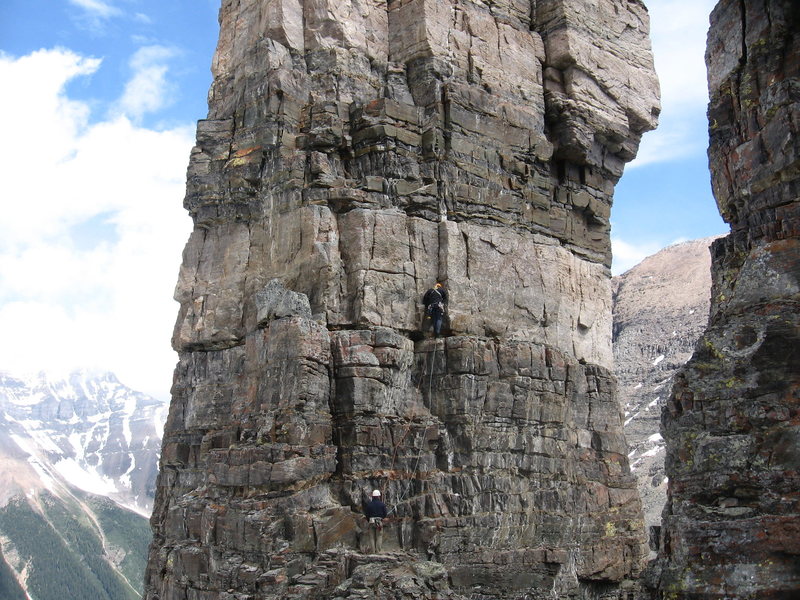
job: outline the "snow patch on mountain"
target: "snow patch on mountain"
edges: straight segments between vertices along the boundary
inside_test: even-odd
[[[55,463],[56,470],[68,481],[77,487],[85,491],[96,494],[110,497],[119,491],[117,487],[112,479],[101,475],[96,472],[83,468],[74,458],[65,458]]]
[[[10,437],[22,451],[28,454],[27,463],[32,467],[39,477],[44,488],[50,491],[57,490],[56,482],[45,463],[38,457],[35,449],[31,443],[31,440],[12,434]]]

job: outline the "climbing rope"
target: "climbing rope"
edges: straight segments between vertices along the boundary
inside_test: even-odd
[[[388,512],[389,515],[396,510],[397,506],[401,504],[409,494],[415,474],[417,473],[418,467],[424,448],[425,436],[423,431],[423,438],[420,445],[411,474],[408,485],[403,493]],[[413,411],[406,426],[406,429],[400,439],[394,447],[392,460],[390,471],[394,470],[398,450],[405,440],[410,432],[413,421],[417,413]],[[438,344],[435,343],[431,359],[430,368],[426,368],[428,376],[428,398],[431,399],[432,383],[433,376],[435,369],[435,361],[438,348]],[[422,375],[419,379],[416,388],[418,395],[425,377],[424,371]],[[385,482],[382,491],[382,496],[385,489]]]

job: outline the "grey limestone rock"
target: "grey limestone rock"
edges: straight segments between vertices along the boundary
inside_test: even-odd
[[[645,131],[656,126],[658,91],[649,47],[647,14],[640,1],[525,0],[223,0],[207,120],[200,121],[188,171],[185,205],[195,223],[175,290],[180,309],[172,341],[180,356],[164,440],[145,598],[223,598],[438,597],[502,598],[526,595],[623,597],[624,582],[640,572],[645,542],[640,503],[630,471],[612,373],[609,217],[614,185]],[[365,528],[361,501],[377,487],[393,510],[383,535],[397,568],[381,571],[385,556],[358,553]],[[420,297],[436,280],[445,282],[451,296],[443,339],[429,339]],[[387,576],[375,597],[365,581]]]
[[[266,286],[255,295],[255,302],[257,311],[256,318],[259,327],[262,327],[272,319],[291,316],[297,316],[311,318],[311,310],[309,301],[306,295],[286,289],[278,279],[273,279],[268,282]]]

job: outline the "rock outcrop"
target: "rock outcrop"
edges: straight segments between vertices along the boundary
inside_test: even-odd
[[[800,592],[800,366],[800,137],[798,127],[800,68],[800,5],[794,0],[749,1],[721,0],[712,14],[707,55],[710,90],[710,161],[714,194],[723,217],[731,226],[731,234],[712,245],[713,280],[710,322],[686,368],[679,375],[662,417],[667,447],[668,503],[664,512],[661,554],[651,576],[659,598],[797,598]]]
[[[714,238],[705,238],[670,246],[649,257],[625,273],[612,279],[614,372],[618,381],[618,397],[624,409],[625,430],[632,470],[637,479],[647,527],[659,526],[666,499],[666,479],[664,467],[664,441],[660,433],[660,415],[672,388],[673,376],[690,358],[697,341],[705,329],[708,321],[711,281],[709,247]]]
[[[645,8],[640,1],[524,0],[224,0],[207,120],[200,122],[188,172],[186,207],[195,221],[175,293],[181,307],[172,343],[180,355],[164,439],[145,598],[162,599],[501,597],[621,597],[625,582],[640,570],[645,544],[639,499],[629,466],[612,373],[609,215],[613,190],[625,163],[635,156],[641,134],[655,125],[658,103]],[[384,531],[386,555],[362,553],[362,501],[372,488],[381,489],[392,511]],[[438,279],[450,289],[445,338],[422,336],[421,294]]]

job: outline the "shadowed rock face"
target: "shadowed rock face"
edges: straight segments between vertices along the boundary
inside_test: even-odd
[[[800,6],[795,0],[762,0],[750,2],[722,0],[712,12],[707,54],[710,88],[710,161],[714,193],[721,213],[733,231],[712,245],[712,298],[710,322],[686,368],[680,373],[661,419],[667,446],[668,502],[663,515],[662,552],[651,576],[660,598],[796,598],[800,592],[800,503],[800,304],[800,139],[797,122],[800,63]]]
[[[149,599],[500,597],[523,596],[618,598],[622,582],[639,572],[645,542],[640,503],[630,471],[612,376],[609,217],[613,187],[659,110],[644,6],[635,1],[224,0],[208,120],[200,122],[188,173],[186,205],[195,222],[175,292],[181,307],[172,342],[180,355],[164,442],[145,597]],[[364,554],[362,503],[375,487],[393,511],[384,531],[384,555]],[[424,337],[421,295],[439,279],[451,294],[444,340]]]

